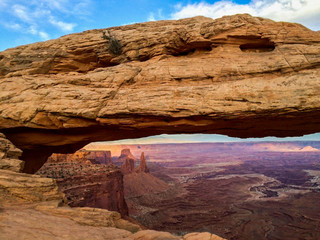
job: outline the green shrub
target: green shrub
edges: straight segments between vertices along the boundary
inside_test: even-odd
[[[108,31],[108,36],[107,36],[104,31],[103,34],[102,38],[108,41],[108,51],[113,54],[116,55],[120,55],[122,52],[122,47],[120,42],[115,36],[111,34],[109,30]]]

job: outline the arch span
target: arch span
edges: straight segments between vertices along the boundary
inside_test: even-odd
[[[104,30],[93,30],[65,36],[55,40],[23,46],[1,52],[0,59],[0,130],[18,147],[24,151],[22,158],[26,161],[26,172],[35,172],[52,152],[71,152],[92,141],[111,140],[141,137],[164,133],[214,133],[237,137],[294,136],[320,132],[320,34],[296,24],[277,22],[244,14],[214,19],[199,17],[174,21],[164,21],[145,23],[108,29],[122,45],[121,53],[116,55],[108,51],[108,44],[103,37]],[[276,46],[272,51],[258,51],[254,53],[240,50],[239,45],[251,43],[250,47],[256,47],[257,39],[263,41],[263,47]]]

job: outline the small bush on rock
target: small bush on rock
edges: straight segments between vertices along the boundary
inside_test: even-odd
[[[115,36],[111,34],[109,30],[108,31],[108,36],[104,31],[102,38],[108,41],[108,51],[113,54],[116,55],[120,55],[122,52],[122,47],[120,42]]]

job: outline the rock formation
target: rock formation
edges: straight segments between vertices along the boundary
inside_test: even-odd
[[[121,166],[121,170],[124,175],[127,174],[129,174],[133,172],[135,168],[135,163],[134,159],[127,157],[125,161]]]
[[[64,36],[58,39],[8,49],[0,53],[0,130],[18,147],[24,151],[22,159],[26,160],[25,172],[35,172],[53,152],[73,152],[90,142],[102,140],[114,140],[122,138],[134,138],[163,133],[197,133],[202,132],[223,134],[240,137],[287,136],[296,136],[320,131],[319,75],[320,71],[320,34],[297,24],[274,21],[244,14],[213,19],[201,17],[178,20],[143,23],[106,29],[94,30]],[[122,45],[121,54],[114,54],[110,49],[109,43],[103,36],[109,33]]]
[[[106,162],[106,157],[111,160],[111,154],[102,152],[96,152],[78,151],[73,154],[53,154],[37,173],[39,175],[43,177],[48,177],[56,179],[57,184],[62,192],[65,194],[68,200],[68,205],[74,207],[92,207],[105,209],[119,212],[123,216],[128,216],[128,209],[124,197],[123,176],[118,167],[111,165],[101,164],[101,162]],[[93,159],[94,155],[98,157],[97,159]],[[93,164],[93,162],[98,162],[98,164]]]
[[[112,164],[111,153],[110,151],[89,151],[81,149],[80,150],[75,152],[76,153],[68,154],[59,154],[55,153],[53,154],[49,157],[47,162],[80,162],[85,163],[102,164],[109,165],[107,164]]]
[[[97,164],[103,164],[107,165],[112,164],[111,151],[89,151],[89,153],[87,157],[92,163]]]
[[[124,174],[129,174],[135,172],[139,173],[140,172],[148,173],[149,171],[148,166],[147,168],[146,160],[144,156],[144,152],[141,153],[140,161],[140,165],[137,167],[135,167],[135,160],[133,155],[131,154],[130,149],[123,149],[121,152],[121,156],[119,157],[117,161],[119,162],[123,162],[123,164],[121,166],[121,170],[123,173]],[[122,159],[126,158],[125,159],[125,160]]]
[[[0,135],[0,169],[6,170],[10,170],[16,172],[21,172],[24,166],[24,161],[19,160],[19,158],[22,154],[22,151],[14,146],[9,140],[5,138],[5,137],[1,132]]]
[[[144,152],[141,153],[140,161],[140,165],[137,170],[137,171],[142,172],[148,173],[149,171],[148,166],[147,168],[146,160],[144,154]]]
[[[132,159],[134,161],[135,159],[131,152],[130,153],[130,149],[123,149],[122,148],[121,153],[117,161],[118,162],[124,163],[127,159]]]

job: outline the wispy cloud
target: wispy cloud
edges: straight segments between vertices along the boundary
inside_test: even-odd
[[[150,21],[155,21],[156,20],[153,12],[152,11],[149,15],[147,20]]]
[[[33,22],[33,20],[31,16],[30,17],[31,13],[30,14],[29,9],[24,6],[17,4],[12,6],[13,14],[17,17],[24,22],[29,23]]]
[[[2,25],[9,29],[11,29],[17,31],[21,30],[22,28],[22,27],[20,24],[16,23],[8,22],[10,23],[6,22],[1,22],[3,23],[0,23]]]
[[[165,18],[162,12],[162,9],[158,9],[158,10],[154,12],[150,12],[148,17],[147,20],[148,21],[154,21],[161,20],[165,19]]]
[[[222,0],[212,4],[204,2],[200,2],[192,4],[182,5],[183,4],[176,5],[176,10],[172,15],[172,19],[178,19],[200,15],[217,18],[227,15],[231,15],[239,13],[248,13],[255,16],[259,16],[269,18],[278,21],[287,21],[300,23],[314,30],[320,30],[320,0],[253,0],[248,4],[238,4],[231,1]]]
[[[50,37],[48,33],[41,31],[39,33],[40,37],[44,40],[48,40]]]
[[[37,36],[42,40],[46,40],[50,38],[48,33],[49,29],[54,27],[59,31],[66,33],[74,31],[77,24],[73,21],[77,21],[75,19],[89,14],[88,9],[93,0],[40,0],[42,1],[34,0],[10,0],[10,5],[7,0],[0,0],[0,24],[4,26],[5,28]],[[1,19],[1,15],[6,16],[6,19]],[[10,25],[7,20],[9,15],[10,19]]]
[[[53,25],[61,29],[61,30],[66,32],[73,31],[73,30],[76,25],[77,24],[72,23],[68,23],[61,21],[57,20],[53,17],[52,16],[49,18],[49,22]]]

